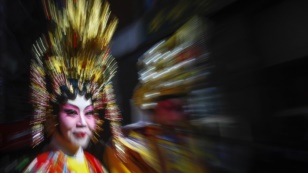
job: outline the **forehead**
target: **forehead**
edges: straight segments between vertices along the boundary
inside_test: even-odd
[[[67,103],[75,106],[80,108],[84,108],[90,105],[92,105],[91,99],[86,100],[88,99],[84,98],[86,97],[84,96],[77,95],[77,96],[74,100],[68,99]]]

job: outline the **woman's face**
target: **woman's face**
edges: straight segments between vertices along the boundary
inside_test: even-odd
[[[95,129],[96,123],[96,119],[94,115],[94,108],[93,108],[91,100],[86,100],[84,96],[77,95],[76,99],[74,100],[68,100],[68,102],[67,103],[60,106],[59,119],[60,132],[66,141],[76,146],[86,147],[87,146],[92,135],[92,131]]]

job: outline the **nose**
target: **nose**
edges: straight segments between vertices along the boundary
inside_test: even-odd
[[[77,123],[77,127],[86,127],[87,125],[85,119],[85,117],[83,113],[80,113],[79,118]]]

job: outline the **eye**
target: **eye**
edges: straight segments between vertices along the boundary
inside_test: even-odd
[[[94,115],[94,111],[90,110],[92,111],[87,111],[85,115],[88,116]]]
[[[68,115],[77,115],[77,111],[70,109],[64,109],[64,112]]]

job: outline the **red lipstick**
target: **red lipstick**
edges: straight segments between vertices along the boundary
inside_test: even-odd
[[[82,132],[77,132],[73,134],[75,134],[75,136],[77,136],[79,138],[84,138],[86,135],[86,133]]]

